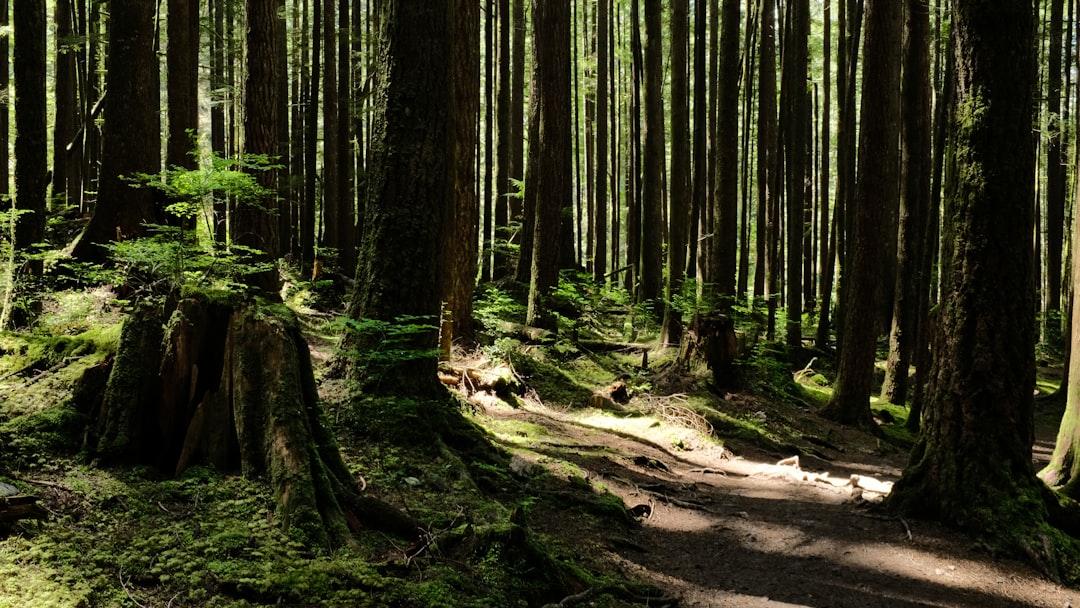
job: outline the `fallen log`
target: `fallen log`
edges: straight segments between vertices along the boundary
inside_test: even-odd
[[[23,519],[44,519],[48,516],[44,508],[37,504],[38,499],[36,496],[21,494],[16,495],[0,497],[0,522],[11,522]]]

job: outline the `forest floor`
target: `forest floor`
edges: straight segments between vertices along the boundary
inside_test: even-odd
[[[816,415],[813,404],[816,383],[828,384],[808,366],[802,373],[801,398],[744,393],[713,395],[699,376],[671,373],[677,366],[660,361],[658,374],[636,370],[642,388],[625,406],[594,396],[591,407],[581,407],[555,389],[551,401],[539,389],[512,406],[483,394],[474,395],[477,422],[490,430],[522,466],[543,466],[556,475],[581,476],[596,490],[614,493],[639,515],[638,526],[606,535],[556,511],[540,512],[532,524],[623,574],[655,585],[686,607],[748,606],[863,607],[940,607],[1080,606],[1080,592],[1058,585],[1024,563],[994,555],[992,539],[982,542],[934,523],[890,516],[882,502],[905,465],[910,437],[890,440],[830,423]],[[1037,412],[1038,437],[1033,456],[1037,467],[1049,460],[1062,410],[1044,402]],[[873,405],[886,437],[903,436],[904,407]],[[569,377],[586,376],[599,357],[583,354],[561,364]],[[606,396],[611,388],[593,385],[594,394]]]
[[[825,446],[804,443],[801,458],[790,450],[764,448],[752,441],[719,442],[675,420],[625,414],[636,409],[634,400],[621,412],[573,409],[535,401],[514,409],[490,400],[477,419],[497,432],[511,421],[531,425],[537,438],[508,437],[509,447],[542,464],[573,462],[590,482],[622,497],[628,507],[650,505],[650,512],[631,532],[580,544],[582,549],[607,559],[628,576],[649,581],[688,607],[748,606],[865,607],[949,607],[1080,606],[1080,592],[1056,584],[1021,562],[995,557],[985,545],[935,523],[891,517],[880,503],[906,462],[906,452],[886,445],[872,435],[831,425],[802,408],[730,394],[721,407],[744,411],[769,426],[771,418],[830,437]],[[595,538],[596,530],[582,530],[575,520],[554,515],[534,524],[565,540]],[[1039,415],[1040,436],[1035,456],[1045,461],[1051,448],[1060,412],[1042,411]]]
[[[37,495],[46,516],[0,528],[0,608],[164,606],[385,606],[397,608],[618,607],[800,606],[809,608],[938,606],[943,607],[1080,606],[1080,592],[1054,583],[1025,563],[994,554],[992,539],[979,540],[929,522],[891,517],[880,504],[905,464],[911,437],[903,428],[906,408],[874,403],[883,436],[840,427],[816,415],[832,377],[827,355],[792,366],[778,350],[759,340],[746,345],[738,363],[741,390],[717,393],[706,371],[676,365],[674,349],[658,348],[639,316],[590,313],[613,304],[589,305],[557,339],[537,343],[494,331],[486,347],[457,356],[452,366],[479,374],[458,384],[464,418],[483,429],[501,453],[497,460],[480,462],[371,435],[372,411],[322,374],[336,350],[337,312],[295,306],[305,325],[325,408],[348,465],[369,492],[423,521],[427,541],[416,546],[372,532],[359,535],[357,545],[330,552],[311,551],[280,529],[265,483],[197,467],[176,478],[147,467],[103,466],[78,454],[87,419],[81,403],[105,377],[123,316],[106,290],[55,294],[34,332],[0,332],[0,484]],[[1045,463],[1051,451],[1061,410],[1040,402],[1034,459]],[[514,307],[502,295],[489,295],[477,314]],[[478,384],[492,374],[511,380],[497,395]],[[1050,391],[1059,369],[1046,369],[1039,390]],[[390,405],[407,412],[417,404],[404,401]]]

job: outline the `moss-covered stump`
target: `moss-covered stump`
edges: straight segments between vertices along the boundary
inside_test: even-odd
[[[724,389],[735,388],[736,380],[734,363],[737,357],[739,348],[733,320],[729,316],[720,314],[697,315],[687,330],[680,348],[679,361],[682,365],[689,367],[704,364],[712,373],[713,380],[717,387]]]
[[[153,465],[164,472],[178,474],[194,464],[208,464],[220,471],[237,471],[249,477],[267,479],[278,500],[278,513],[284,526],[312,546],[332,546],[348,540],[350,530],[367,527],[410,536],[417,530],[414,522],[392,506],[360,495],[340,456],[334,439],[323,426],[308,349],[293,314],[285,306],[250,302],[233,305],[188,298],[169,310],[142,308],[127,319],[102,402],[87,436],[86,451],[102,460]]]

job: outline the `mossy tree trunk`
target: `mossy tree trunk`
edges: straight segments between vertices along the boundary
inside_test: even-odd
[[[1046,483],[1060,492],[1074,499],[1080,499],[1080,436],[1080,358],[1072,353],[1080,353],[1080,308],[1075,304],[1080,294],[1080,264],[1074,259],[1072,266],[1072,304],[1067,307],[1071,312],[1071,337],[1067,352],[1067,377],[1063,380],[1061,389],[1064,393],[1066,401],[1065,411],[1060,425],[1054,450],[1050,463],[1038,474]],[[1080,234],[1080,214],[1074,214],[1073,234]]]
[[[1056,570],[1045,523],[1060,510],[1032,469],[1034,360],[1033,278],[1034,158],[1031,135],[1034,65],[1032,40],[1034,23],[1031,3],[1023,0],[967,0],[954,3],[954,33],[957,45],[956,102],[953,143],[957,169],[955,188],[946,195],[943,232],[942,299],[935,337],[934,360],[926,396],[924,426],[901,480],[896,484],[889,503],[895,512],[933,519],[956,525],[1037,559],[1050,573]]]
[[[409,535],[413,530],[411,522],[393,509],[373,499],[360,496],[322,420],[308,351],[293,314],[282,305],[220,304],[189,297],[167,314],[159,308],[142,308],[125,322],[121,343],[94,426],[88,432],[86,451],[104,460],[151,465],[169,474],[179,474],[194,465],[206,465],[222,472],[238,472],[254,478],[266,478],[277,496],[280,522],[315,546],[334,546],[348,539],[350,528],[371,527]]]
[[[381,11],[377,107],[373,127],[367,197],[355,291],[346,314],[353,320],[399,321],[431,328],[411,332],[399,348],[412,354],[379,366],[378,372],[354,364],[347,374],[367,390],[396,395],[435,396],[446,394],[437,377],[437,358],[421,354],[438,348],[438,327],[441,310],[441,279],[443,253],[440,238],[453,189],[452,166],[447,150],[452,149],[450,8],[446,3],[423,0],[383,1]],[[383,346],[381,335],[353,332],[345,336],[344,351],[374,352]]]

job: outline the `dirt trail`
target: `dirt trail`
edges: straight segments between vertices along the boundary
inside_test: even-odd
[[[751,450],[736,453],[700,439],[699,434],[642,418],[616,418],[558,411],[535,405],[520,410],[494,405],[483,409],[492,420],[525,422],[545,428],[545,435],[517,443],[519,456],[550,468],[554,462],[572,462],[595,487],[601,485],[623,498],[628,506],[651,505],[651,515],[626,536],[612,535],[603,546],[626,573],[652,582],[688,607],[741,606],[870,607],[999,607],[1080,605],[1080,592],[1055,585],[1022,563],[994,558],[971,539],[928,522],[892,518],[877,506],[882,494],[851,485],[851,475],[860,475],[860,485],[883,492],[899,476],[904,454],[878,455],[868,448],[823,454],[830,459],[776,467],[780,455]]]

